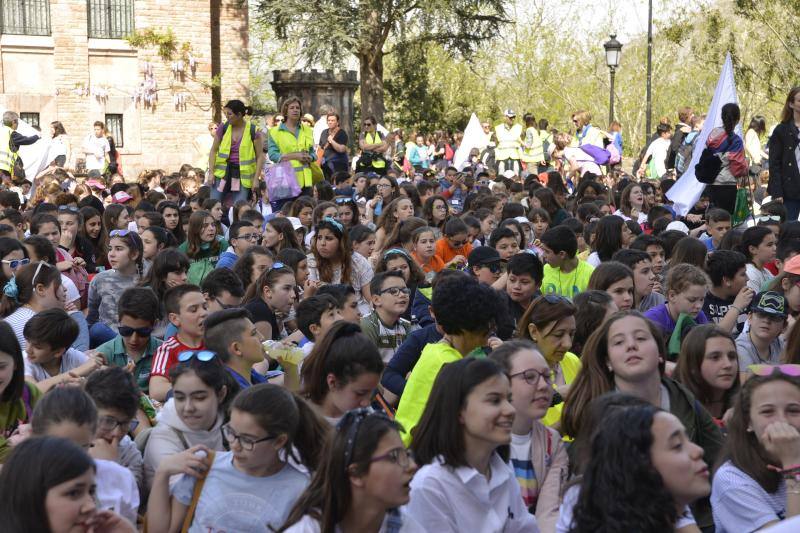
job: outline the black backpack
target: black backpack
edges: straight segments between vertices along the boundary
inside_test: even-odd
[[[712,148],[706,147],[703,151],[698,162],[695,166],[695,176],[698,181],[705,184],[712,184],[718,176],[722,167],[722,162],[718,154],[723,153],[727,150],[722,148],[718,153],[714,153]],[[729,148],[731,143],[731,135],[726,138],[726,144],[725,148]]]

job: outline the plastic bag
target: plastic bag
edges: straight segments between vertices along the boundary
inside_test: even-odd
[[[294,169],[289,161],[284,161],[269,167],[266,172],[265,180],[270,201],[280,200],[290,198],[294,198],[300,195],[301,191],[296,179]]]

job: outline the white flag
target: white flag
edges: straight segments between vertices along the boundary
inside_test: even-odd
[[[45,138],[42,134],[21,119],[18,122],[17,132],[26,137],[38,134],[41,138],[33,144],[19,147],[18,153],[23,162],[26,178],[32,182],[37,175],[49,164],[48,157],[50,144],[50,140]],[[7,109],[0,107],[0,117]]]
[[[702,130],[699,135],[693,152],[691,161],[684,173],[667,193],[667,197],[674,202],[674,211],[683,216],[696,204],[706,186],[695,178],[695,166],[699,161],[701,155],[706,146],[707,139],[711,131],[716,127],[722,127],[721,110],[726,103],[734,103],[738,104],[738,100],[731,57],[728,53],[720,75],[710,107]],[[741,126],[737,124],[735,132],[741,136]]]
[[[453,161],[453,165],[460,170],[464,168],[469,160],[469,154],[473,148],[483,149],[487,144],[487,140],[486,135],[483,131],[480,121],[474,112],[471,117],[465,130],[461,143],[455,153]]]

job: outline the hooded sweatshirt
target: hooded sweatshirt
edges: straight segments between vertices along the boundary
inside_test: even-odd
[[[212,450],[219,451],[224,450],[221,428],[223,421],[223,415],[219,414],[216,421],[210,430],[191,430],[179,417],[174,404],[174,399],[170,399],[165,405],[159,416],[158,423],[152,430],[148,438],[144,454],[144,466],[146,486],[151,487],[155,471],[165,457],[179,453],[197,444],[203,444]],[[181,477],[177,475],[176,480]]]

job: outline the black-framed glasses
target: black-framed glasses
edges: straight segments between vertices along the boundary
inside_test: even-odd
[[[109,432],[114,431],[118,426],[126,433],[133,431],[138,427],[138,420],[134,419],[126,421],[121,421],[111,416],[102,416],[98,418],[98,428],[105,432]]]
[[[74,213],[79,213],[80,211],[81,210],[77,207],[68,205],[62,205],[58,207],[58,211],[61,212],[68,211]]]
[[[387,461],[398,465],[404,470],[408,469],[414,461],[413,452],[405,447],[399,447],[391,450],[383,455],[370,458],[370,463],[380,461]]]
[[[217,304],[224,310],[233,308],[238,307],[238,306],[226,304],[221,301],[218,297],[213,298]]]
[[[411,291],[408,287],[389,287],[378,292],[379,295],[387,293],[393,296],[398,296],[401,294],[406,295],[410,295]]]
[[[212,351],[206,350],[187,350],[189,351],[184,351],[179,354],[178,357],[179,362],[187,362],[193,358],[197,358],[200,362],[208,362],[216,357],[216,353]]]
[[[365,122],[364,125],[366,127],[371,127],[372,125],[372,123],[370,122]]]
[[[22,266],[24,266],[30,263],[30,259],[26,258],[16,260],[2,260],[2,263],[8,265],[12,271]]]
[[[263,438],[256,439],[238,434],[228,424],[221,426],[221,431],[227,442],[231,445],[237,440],[244,451],[252,451],[256,444],[275,439],[278,435],[269,435]]]
[[[140,337],[148,337],[152,334],[153,328],[151,327],[134,328],[126,326],[120,325],[118,329],[119,334],[123,337],[129,337],[136,333]]]
[[[537,386],[539,379],[542,379],[547,386],[551,386],[551,375],[549,371],[545,373],[538,371],[535,369],[525,369],[527,370],[510,375],[509,378],[512,379],[518,376],[522,376],[526,383],[532,386]]]

